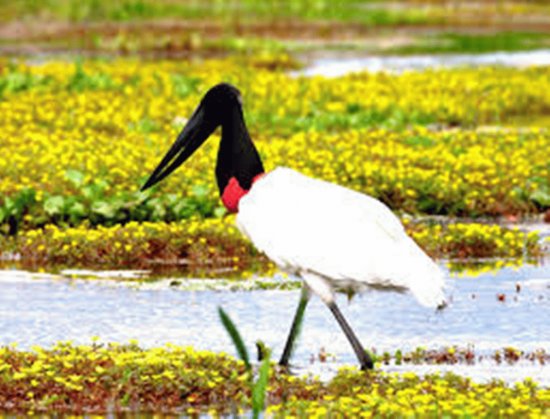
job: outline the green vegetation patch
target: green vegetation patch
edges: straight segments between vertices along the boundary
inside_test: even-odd
[[[93,225],[110,225],[132,221],[176,221],[196,215],[215,218],[225,213],[213,180],[218,138],[216,134],[189,161],[158,187],[141,194],[138,190],[177,135],[207,88],[222,80],[233,82],[242,90],[247,123],[268,171],[277,166],[291,167],[313,177],[324,179],[374,196],[398,211],[466,216],[522,214],[547,211],[550,207],[550,167],[544,151],[550,147],[550,132],[546,129],[472,129],[485,124],[501,124],[526,116],[546,115],[550,107],[550,79],[548,68],[518,70],[497,68],[437,70],[396,75],[361,73],[333,79],[293,77],[281,70],[294,62],[289,57],[266,54],[246,59],[207,60],[196,64],[182,61],[145,62],[137,60],[50,62],[38,66],[0,60],[0,217],[0,230],[4,235],[52,224],[63,226],[88,222]],[[434,122],[445,127],[460,126],[439,132],[431,127]]]
[[[0,247],[20,259],[16,266],[34,270],[49,267],[57,270],[63,267],[101,269],[146,269],[164,275],[174,273],[196,277],[248,278],[254,274],[272,276],[276,267],[250,243],[235,227],[233,216],[220,219],[195,219],[174,223],[129,223],[125,225],[92,228],[86,225],[72,228],[61,228],[51,225],[41,229],[26,231],[13,238],[0,236]],[[539,235],[535,232],[528,233],[491,224],[469,223],[451,223],[444,225],[426,223],[406,222],[408,232],[431,257],[467,260],[482,258],[535,259],[543,254]],[[465,269],[463,265],[452,265],[458,270]],[[269,284],[258,284],[259,288],[272,286]]]
[[[160,54],[170,56],[213,54],[231,52],[277,50],[294,50],[297,40],[304,49],[358,46],[362,51],[408,53],[419,52],[477,52],[501,50],[518,50],[542,47],[546,44],[536,33],[549,19],[550,7],[542,2],[511,0],[504,2],[478,2],[420,1],[397,0],[388,2],[371,0],[270,0],[264,1],[240,0],[226,1],[206,0],[202,1],[186,0],[122,0],[118,1],[94,0],[20,0],[13,2],[0,2],[0,21],[7,23],[6,28],[0,32],[0,43],[4,51],[16,55],[26,54],[33,55],[38,50],[51,53],[72,51],[78,54],[82,51],[105,54]],[[480,28],[490,28],[496,35],[476,35]],[[426,28],[437,35],[423,38]],[[459,35],[447,32],[451,30],[459,31]],[[391,47],[396,43],[407,47]],[[389,33],[379,33],[387,28]],[[420,42],[415,41],[420,35]]]
[[[150,412],[193,415],[206,414],[216,416],[250,412],[254,396],[251,391],[250,376],[244,363],[226,355],[171,345],[143,350],[134,342],[126,345],[110,344],[75,345],[69,342],[61,342],[48,349],[36,347],[29,351],[19,350],[13,346],[0,348],[0,412],[16,414],[61,413],[85,414],[95,413]],[[350,368],[341,369],[331,381],[324,383],[313,377],[297,377],[286,374],[272,365],[267,375],[266,413],[280,417],[291,415],[315,416],[360,414],[398,416],[425,415],[464,416],[531,416],[542,417],[549,413],[550,391],[528,379],[512,386],[496,379],[482,384],[453,374],[420,376],[413,373],[396,374],[377,371],[366,373]]]
[[[230,20],[240,19],[246,21],[256,19],[271,21],[277,18],[313,20],[325,20],[355,22],[372,25],[421,24],[441,21],[440,17],[432,17],[429,10],[419,7],[398,8],[386,7],[375,2],[351,0],[334,2],[327,0],[269,0],[261,2],[250,0],[242,0],[223,2],[212,0],[198,1],[183,1],[177,2],[169,0],[125,0],[114,2],[102,0],[71,0],[49,1],[21,0],[15,3],[3,5],[3,16],[12,18],[19,17],[24,18],[46,16],[74,22],[96,21],[129,21],[168,18]]]
[[[442,33],[418,38],[410,45],[391,48],[383,51],[387,53],[402,54],[416,54],[463,53],[476,54],[501,51],[506,52],[522,51],[542,48],[546,48],[550,46],[550,35],[545,32],[497,32],[488,34],[462,33]]]

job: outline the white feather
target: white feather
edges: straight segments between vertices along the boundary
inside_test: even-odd
[[[252,242],[281,268],[302,277],[314,292],[327,302],[332,298],[332,289],[360,291],[369,287],[411,291],[421,304],[434,307],[444,303],[444,283],[442,271],[418,246],[406,233],[398,218],[381,202],[371,197],[331,183],[310,178],[288,168],[277,168],[256,181],[250,191],[240,200],[237,224],[240,229]]]

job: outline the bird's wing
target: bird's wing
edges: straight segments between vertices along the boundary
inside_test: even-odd
[[[416,289],[423,289],[422,293],[430,295],[429,287],[434,286],[439,289],[443,286],[440,270],[406,234],[399,220],[383,203],[369,196],[326,182],[310,178],[290,169],[278,168],[255,183],[250,192],[241,199],[237,221],[239,228],[250,238],[254,245],[282,268],[299,273],[308,271],[323,276],[335,286],[351,281],[371,286],[393,287],[410,289],[423,303],[435,305],[426,301],[430,298],[417,295]]]

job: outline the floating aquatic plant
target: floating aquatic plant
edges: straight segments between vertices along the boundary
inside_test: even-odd
[[[250,277],[253,273],[268,276],[275,272],[275,266],[256,251],[235,227],[233,216],[220,219],[194,219],[171,223],[132,222],[122,225],[93,227],[83,224],[77,227],[65,228],[49,225],[42,229],[25,231],[14,238],[0,237],[0,248],[20,256],[19,266],[35,269],[49,266],[55,268],[61,266],[102,269],[114,268],[145,269],[162,272],[171,267],[176,269],[179,274],[212,277]],[[444,225],[406,221],[406,228],[415,240],[432,256],[467,260],[473,258],[498,257],[525,260],[526,258],[535,259],[543,253],[537,232],[529,233],[496,225],[475,223],[452,223]],[[459,263],[455,269],[465,269]]]
[[[92,224],[110,225],[132,221],[175,221],[198,215],[217,218],[223,214],[212,172],[218,141],[209,141],[188,166],[180,169],[155,193],[138,192],[144,178],[156,164],[160,150],[166,150],[194,108],[202,92],[221,79],[235,83],[243,92],[251,134],[266,162],[274,166],[289,166],[308,174],[376,196],[396,210],[418,213],[470,216],[533,213],[549,209],[549,167],[543,150],[550,148],[550,133],[544,129],[451,130],[435,131],[424,126],[433,122],[470,128],[489,123],[501,124],[508,118],[546,114],[550,106],[549,70],[541,67],[522,70],[500,68],[434,70],[397,75],[361,73],[334,79],[293,77],[278,70],[259,69],[246,59],[203,60],[200,65],[187,62],[143,62],[130,60],[65,62],[56,60],[38,65],[21,63],[0,66],[0,116],[2,153],[0,157],[0,232],[10,233],[51,224],[74,226],[86,221]]]
[[[191,415],[209,414],[215,416],[250,412],[254,396],[261,407],[261,397],[252,395],[249,370],[243,362],[222,353],[217,354],[169,344],[163,347],[143,349],[135,341],[128,344],[105,344],[95,339],[91,345],[77,345],[70,342],[60,342],[50,348],[34,347],[30,350],[19,350],[15,345],[0,347],[0,411],[12,414],[37,414],[41,413],[74,414],[141,412],[156,412]],[[260,368],[261,387],[266,389],[266,414],[280,417],[294,415],[365,415],[410,416],[414,415],[469,416],[522,416],[544,417],[550,413],[550,390],[528,379],[513,385],[499,380],[481,383],[453,374],[438,374],[418,375],[411,372],[400,373],[373,372],[366,374],[354,368],[342,368],[331,381],[324,383],[313,377],[295,377],[270,366],[267,360]],[[527,361],[519,348],[505,348],[500,351],[501,362]],[[453,357],[461,357],[473,348],[443,348],[438,352],[449,354],[437,359],[454,364]],[[418,349],[410,357],[419,363],[423,357],[432,358],[431,349]]]

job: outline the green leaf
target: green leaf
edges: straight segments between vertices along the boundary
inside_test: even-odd
[[[121,405],[126,407],[127,405],[128,407],[129,403],[131,395],[130,393],[127,393],[123,395],[123,396],[120,400]]]
[[[206,185],[197,184],[192,186],[192,195],[198,198],[204,198],[208,196],[209,194],[209,187]]]
[[[83,188],[82,189],[82,194],[85,198],[89,199],[93,199],[96,193],[96,188],[95,190],[94,185],[89,185]]]
[[[147,117],[145,117],[135,123],[130,125],[130,128],[140,133],[144,134],[148,134],[152,132],[160,130],[159,129],[159,127],[157,123],[153,120]]]
[[[137,203],[135,204],[140,204],[147,200],[150,196],[150,190],[145,190],[147,191],[138,191],[134,192],[134,201]]]
[[[70,182],[77,188],[79,188],[83,185],[85,176],[83,173],[77,170],[73,169],[68,169],[65,173],[65,178]]]
[[[362,108],[360,104],[356,103],[349,103],[347,106],[346,112],[349,114],[355,114],[361,111]]]
[[[15,200],[15,204],[19,211],[23,210],[26,207],[34,203],[35,202],[36,192],[33,188],[25,188],[22,190],[16,195]]]
[[[411,146],[421,147],[425,147],[425,148],[434,146],[436,142],[432,139],[428,137],[422,136],[412,136],[405,139],[404,143]]]
[[[88,200],[94,201],[103,196],[104,192],[108,185],[106,181],[99,179],[92,184],[86,186],[82,188],[82,193]]]
[[[179,219],[186,219],[198,215],[198,211],[196,203],[193,199],[189,198],[182,198],[178,203],[178,204],[173,207],[173,211]]]
[[[95,213],[104,217],[108,219],[110,219],[114,218],[116,214],[117,208],[109,203],[105,201],[97,201],[92,204],[91,210]]]
[[[245,364],[247,369],[251,371],[251,367],[247,350],[242,339],[238,330],[233,322],[224,310],[220,306],[218,308],[219,315],[223,325],[231,338],[235,347],[240,358]]]
[[[86,209],[84,205],[82,203],[78,202],[74,202],[70,207],[68,210],[68,214],[74,217],[83,217],[86,213]]]
[[[169,207],[173,207],[177,205],[182,199],[179,195],[175,194],[168,194],[164,195],[164,200],[167,206]]]
[[[153,198],[153,199],[148,200],[146,205],[150,212],[150,216],[151,220],[156,221],[163,220],[166,214],[166,210],[164,205],[160,198]]]
[[[64,208],[65,202],[63,196],[55,195],[57,196],[51,196],[47,198],[44,202],[44,209],[47,214],[51,216],[58,215],[62,214]]]
[[[214,216],[217,218],[221,218],[228,213],[225,207],[224,207],[219,206],[215,208],[214,212]]]
[[[172,74],[172,82],[175,94],[182,98],[186,97],[192,93],[196,91],[196,87],[200,79],[191,78],[178,74]]]
[[[270,364],[270,359],[268,355],[263,361],[260,367],[257,381],[254,384],[252,390],[252,398],[253,418],[259,418],[259,414],[264,410],[265,398],[268,383]]]
[[[543,207],[550,207],[550,194],[549,190],[545,189],[539,189],[535,191],[530,195],[531,200]]]
[[[7,215],[13,215],[13,214],[15,211],[16,207],[15,203],[13,199],[9,197],[6,197],[5,200],[4,206],[6,214]]]

